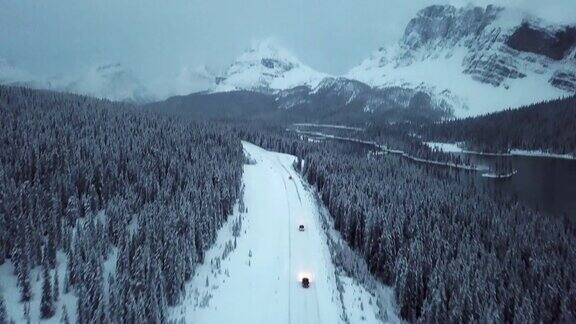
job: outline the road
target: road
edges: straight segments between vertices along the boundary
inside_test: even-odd
[[[336,284],[335,274],[324,233],[320,225],[317,205],[310,191],[306,190],[302,179],[292,166],[294,156],[267,151],[249,143],[243,143],[245,152],[257,163],[244,166],[243,182],[245,186],[244,199],[247,211],[243,213],[236,212],[220,231],[215,245],[206,253],[206,262],[197,269],[196,274],[187,286],[187,294],[181,305],[171,309],[171,318],[178,320],[183,319],[188,323],[286,323],[290,324],[321,323],[333,324],[342,322],[343,305]],[[227,246],[235,246],[231,228],[242,219],[241,233],[236,239],[235,248],[229,253],[223,253]],[[301,287],[300,280],[305,275],[312,281],[309,289]],[[305,231],[298,231],[299,224],[305,225]],[[362,299],[353,295],[350,300]]]

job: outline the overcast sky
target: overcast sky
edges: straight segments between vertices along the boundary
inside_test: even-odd
[[[133,69],[139,76],[144,78],[176,71],[185,66],[195,66],[203,64],[215,68],[225,67],[254,40],[271,37],[297,55],[304,62],[318,70],[333,74],[343,73],[366,57],[379,46],[397,41],[409,19],[421,8],[434,3],[449,3],[464,5],[469,1],[376,0],[130,0],[0,0],[0,54],[18,66],[41,75],[66,74],[90,65],[108,62],[119,62]],[[499,0],[498,3],[516,7],[555,22],[574,22],[576,18],[576,0]],[[486,5],[489,1],[473,1],[477,4]]]

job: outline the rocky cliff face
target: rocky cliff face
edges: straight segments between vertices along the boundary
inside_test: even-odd
[[[472,37],[476,37],[482,34],[485,28],[493,22],[496,18],[501,9],[493,6],[489,6],[485,8],[476,7],[468,9],[458,9],[452,6],[433,5],[420,11],[417,16],[410,21],[405,29],[404,36],[401,41],[404,46],[413,51],[422,48],[434,49],[438,47],[449,47],[457,45],[459,42],[468,40]]]
[[[426,92],[432,97],[454,107],[457,115],[474,115],[553,98],[576,92],[576,62],[574,58],[576,46],[576,26],[550,26],[538,19],[524,16],[518,12],[494,6],[457,8],[449,5],[435,5],[423,9],[409,22],[399,43],[389,48],[381,49],[349,72],[348,77],[360,80],[377,87],[400,85]]]

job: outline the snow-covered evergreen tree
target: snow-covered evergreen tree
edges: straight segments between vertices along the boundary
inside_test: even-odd
[[[62,305],[62,312],[60,320],[60,323],[65,324],[70,324],[70,322],[66,305]]]
[[[58,269],[56,268],[54,272],[54,279],[52,288],[53,298],[53,299],[55,303],[58,302],[60,296],[59,279]]]
[[[51,280],[48,267],[46,262],[46,264],[43,268],[43,276],[42,293],[40,307],[40,314],[41,318],[46,319],[50,318],[55,314],[54,306],[54,302],[52,293]]]
[[[0,323],[5,324],[3,323],[8,323],[8,317],[5,300],[3,294],[0,294]]]

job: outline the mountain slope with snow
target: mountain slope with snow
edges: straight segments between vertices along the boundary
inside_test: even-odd
[[[263,41],[253,45],[252,47],[235,60],[232,64],[217,81],[217,85],[213,92],[219,92],[239,90],[246,90],[270,92],[278,90],[284,90],[300,86],[308,86],[312,88],[319,84],[322,79],[327,75],[314,70],[302,62],[288,51],[281,48],[269,41]]]
[[[435,5],[423,9],[409,22],[399,43],[387,48],[381,48],[348,73],[347,77],[359,80],[377,87],[401,86],[426,92],[433,97],[454,107],[455,116],[466,116],[486,113],[568,95],[576,91],[576,28],[568,26],[549,26],[541,20],[525,17],[512,10],[491,6],[458,8],[448,5]]]

